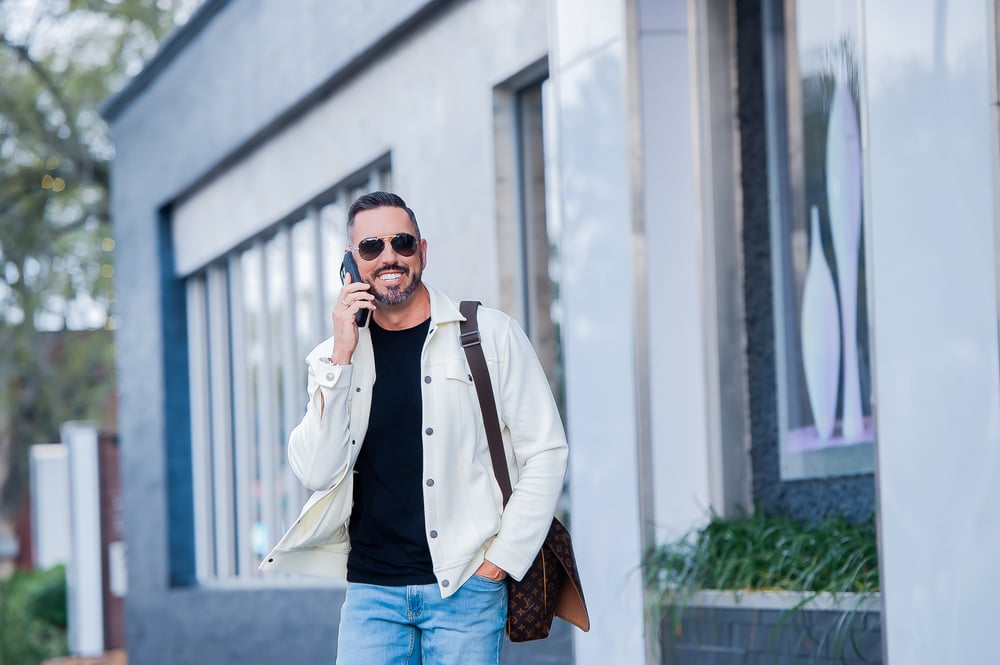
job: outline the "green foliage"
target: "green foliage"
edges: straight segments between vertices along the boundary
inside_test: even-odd
[[[46,570],[37,571],[24,577],[24,592],[26,599],[26,608],[29,615],[55,628],[66,629],[67,625],[67,595],[66,572],[64,566],[55,566]]]
[[[47,570],[27,573],[19,572],[4,580],[0,580],[0,665],[36,665],[45,659],[66,655],[68,651],[66,632],[66,595],[65,570],[61,565]]]
[[[686,589],[775,590],[840,593],[847,592],[869,593],[878,590],[878,566],[874,517],[864,523],[854,523],[838,516],[828,517],[813,523],[795,521],[786,517],[766,515],[758,510],[753,516],[727,521],[714,515],[707,525],[694,534],[655,549],[646,556],[645,568],[647,585],[664,591]]]
[[[33,0],[0,0],[0,287],[0,520],[11,513],[25,491],[28,445],[58,441],[58,428],[65,420],[102,420],[112,391],[112,334],[73,335],[54,342],[50,336],[68,331],[111,331],[114,327],[114,266],[108,203],[108,162],[114,154],[106,126],[97,107],[141,68],[180,13],[190,12],[201,0]]]

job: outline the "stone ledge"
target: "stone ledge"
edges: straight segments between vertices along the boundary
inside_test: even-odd
[[[799,606],[803,610],[837,611],[881,612],[880,594],[876,592],[863,594],[846,592],[837,594],[787,591],[727,590],[699,590],[686,599],[684,605],[690,607],[701,607],[771,610],[788,610]]]

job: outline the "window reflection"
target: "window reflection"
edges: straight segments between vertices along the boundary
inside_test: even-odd
[[[271,427],[262,443],[262,453],[271,457],[266,463],[273,466],[273,481],[268,492],[263,493],[271,504],[271,517],[265,522],[268,528],[268,534],[272,539],[284,531],[290,523],[288,513],[293,509],[288,498],[290,471],[287,464],[286,449],[287,435],[294,423],[290,422],[285,407],[289,387],[287,383],[284,369],[294,353],[291,331],[294,324],[290,310],[290,270],[288,258],[289,244],[287,232],[280,231],[264,244],[269,347],[267,351],[267,374],[271,387],[271,399],[269,405]]]
[[[263,300],[263,266],[262,251],[258,245],[243,252],[240,258],[240,268],[242,280],[242,321],[244,338],[245,390],[248,411],[252,416],[247,440],[236,444],[249,448],[251,494],[252,498],[250,510],[253,526],[251,541],[256,559],[263,556],[262,551],[268,541],[262,489],[266,473],[261,464],[262,423],[266,418],[261,396],[264,359]]]
[[[322,304],[320,293],[322,278],[317,248],[319,239],[316,216],[309,216],[292,226],[291,237],[293,261],[292,265],[294,286],[295,332],[295,358],[304,359],[310,350],[324,337],[321,323],[322,315]],[[306,386],[306,365],[300,362],[299,385]],[[292,385],[290,399],[296,400],[295,385]]]
[[[332,325],[331,314],[341,287],[339,272],[342,261],[342,257],[347,245],[346,238],[346,226],[347,208],[342,199],[321,207],[319,217],[321,238],[320,260],[322,264],[324,293],[325,313],[323,324],[325,333],[321,338],[332,334]]]

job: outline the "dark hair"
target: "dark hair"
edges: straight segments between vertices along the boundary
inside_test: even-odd
[[[357,214],[364,211],[387,207],[393,207],[403,209],[409,217],[415,228],[417,237],[420,238],[420,233],[415,214],[406,204],[404,200],[396,194],[383,191],[375,191],[363,195],[353,202],[349,209],[347,223],[347,233],[348,239]]]

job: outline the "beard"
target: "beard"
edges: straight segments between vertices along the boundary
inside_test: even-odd
[[[383,266],[373,274],[372,279],[368,282],[377,303],[390,306],[400,305],[406,302],[411,295],[415,292],[421,283],[422,277],[422,267],[412,272],[407,266],[396,264]],[[390,271],[397,271],[402,273],[402,277],[397,284],[387,285],[378,279],[379,274]]]

